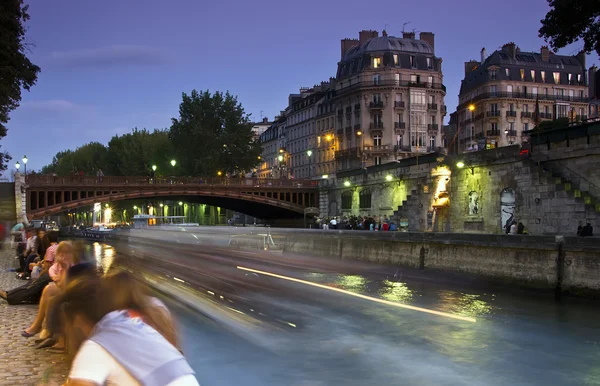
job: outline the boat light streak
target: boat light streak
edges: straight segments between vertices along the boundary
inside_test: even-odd
[[[332,291],[379,303],[399,308],[402,308],[411,310],[445,317],[469,322],[476,323],[476,319],[471,317],[462,316],[415,306],[399,303],[397,303],[352,292],[342,289],[319,284],[304,280],[277,274],[239,266],[236,267],[241,270],[255,273],[290,281],[315,287]]]

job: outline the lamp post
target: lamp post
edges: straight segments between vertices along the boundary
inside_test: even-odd
[[[280,179],[283,178],[283,171],[282,173],[283,168],[282,163],[284,158],[282,154],[281,154],[276,158],[278,158],[279,164],[279,177]]]
[[[17,161],[15,165],[16,170],[17,168],[17,173],[19,172],[20,166],[21,166],[19,162]]]
[[[362,131],[357,131],[356,134],[360,139],[360,143],[361,161],[361,168],[364,169],[365,169],[365,163],[364,144],[364,139]]]
[[[155,173],[157,169],[157,166],[156,165],[152,165],[151,170],[152,168],[152,177],[151,175],[153,183],[156,184],[156,173]]]
[[[313,178],[312,177],[312,166],[311,157],[313,153],[312,150],[308,149],[306,153],[308,157],[309,169],[309,179]]]
[[[22,159],[24,165],[24,169],[25,177],[27,177],[27,165],[28,159],[26,155],[24,155]]]

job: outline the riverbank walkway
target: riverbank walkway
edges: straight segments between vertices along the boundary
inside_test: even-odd
[[[9,306],[6,301],[0,299],[0,386],[21,385],[61,385],[65,382],[68,371],[68,363],[65,355],[48,352],[44,349],[36,349],[34,341],[37,337],[25,338],[21,336],[21,332],[32,323],[37,313],[38,305],[23,305]],[[26,284],[25,281],[17,279],[15,273],[8,270],[17,266],[14,251],[5,244],[4,249],[0,250],[0,289],[7,290]]]

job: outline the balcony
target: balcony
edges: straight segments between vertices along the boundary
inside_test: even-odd
[[[510,137],[516,137],[517,135],[517,131],[515,130],[505,130],[506,135]]]
[[[427,106],[428,110],[433,111],[437,111],[438,109],[438,105],[435,103],[428,103]]]
[[[521,112],[521,118],[532,118],[533,114],[532,112]]]
[[[500,111],[496,110],[491,110],[493,111],[487,111],[486,113],[486,117],[499,117],[500,115]]]
[[[486,132],[486,136],[489,137],[499,137],[500,135],[500,130],[496,129],[494,130],[487,130]]]
[[[465,109],[471,104],[477,103],[477,102],[490,99],[526,99],[535,102],[537,98],[541,101],[564,101],[584,103],[588,101],[587,97],[560,95],[535,94],[519,92],[506,92],[499,91],[495,92],[491,92],[479,94],[473,98],[466,101],[458,106],[457,110]]]
[[[443,84],[439,83],[418,83],[406,81],[388,80],[382,80],[377,84],[373,84],[372,80],[368,81],[356,82],[351,84],[347,81],[341,82],[347,86],[341,87],[335,91],[338,96],[348,92],[351,92],[357,89],[366,89],[376,87],[395,87],[400,88],[413,87],[435,89],[442,90],[446,93],[446,88]]]
[[[437,131],[439,126],[438,124],[428,124],[428,131]]]
[[[539,116],[540,114],[540,119],[552,119],[552,114],[550,113],[540,113]]]
[[[394,103],[394,107],[396,108],[403,109],[405,108],[405,102],[403,101],[395,101]]]
[[[372,101],[371,103],[370,101],[369,108],[372,109],[383,109],[383,101]]]
[[[405,129],[405,122],[395,122],[394,124],[394,128],[397,129]]]
[[[506,117],[516,117],[517,114],[516,111],[506,111]]]
[[[397,152],[411,152],[411,146],[405,145],[395,145],[394,147],[394,151]]]
[[[391,151],[391,146],[389,145],[376,145],[374,146],[364,146],[364,152],[370,154],[378,154],[387,153]]]
[[[335,152],[335,157],[336,159],[346,157],[355,157],[359,158],[360,156],[360,148],[358,147],[354,147],[348,149],[340,150]]]
[[[382,130],[384,127],[382,122],[373,122],[375,123],[370,123],[370,130]]]

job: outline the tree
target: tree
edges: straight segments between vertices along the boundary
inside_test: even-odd
[[[547,0],[551,9],[546,15],[545,19],[541,20],[542,26],[539,31],[539,36],[548,41],[552,48],[556,50],[574,42],[580,39],[584,41],[584,51],[588,54],[595,50],[600,56],[600,1],[594,0]]]
[[[115,136],[109,141],[108,148],[106,173],[113,175],[128,175],[132,176],[141,175],[147,175],[151,169],[152,165],[157,165],[157,173],[173,175],[178,169],[169,164],[174,155],[173,148],[169,139],[169,133],[165,130],[155,130],[151,132],[145,129],[139,130],[136,128],[130,133],[119,136]]]
[[[255,140],[249,116],[235,97],[229,93],[202,91],[193,90],[190,95],[183,93],[179,111],[179,119],[173,118],[169,136],[181,165],[182,173],[195,176],[216,176],[218,171],[227,171],[231,172],[248,171],[256,165],[261,152],[260,144]]]
[[[28,45],[25,41],[25,22],[29,19],[28,6],[23,4],[23,0],[1,0],[0,5],[0,138],[5,137],[7,133],[6,125],[9,119],[9,113],[18,107],[21,100],[21,88],[28,90],[35,84],[40,68],[32,63],[25,54]],[[6,153],[0,153],[0,172],[6,169],[6,164],[12,158]]]
[[[55,155],[51,164],[42,168],[42,174],[55,173],[62,176],[69,175],[73,173],[83,172],[87,175],[95,175],[99,168],[106,169],[107,161],[107,149],[103,144],[96,142],[91,142],[78,148],[74,151],[68,150],[59,152]]]

